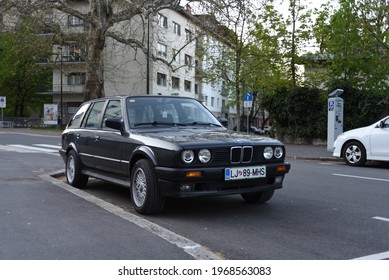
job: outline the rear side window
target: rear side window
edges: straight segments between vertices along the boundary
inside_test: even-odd
[[[85,104],[81,106],[76,113],[69,123],[68,126],[70,128],[76,128],[80,127],[81,123],[88,108],[90,104]]]
[[[85,127],[88,128],[97,128],[99,123],[99,116],[100,116],[105,102],[103,101],[99,102],[97,102],[93,104],[91,110],[90,108],[89,113],[85,123]]]

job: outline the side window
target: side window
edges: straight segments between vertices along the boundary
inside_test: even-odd
[[[76,128],[80,127],[81,123],[86,112],[90,104],[84,104],[84,105],[80,107],[74,116],[71,120],[68,125],[69,128]]]
[[[110,119],[114,118],[115,119],[122,119],[122,114],[120,101],[118,100],[110,100],[108,104],[105,112],[103,118],[103,128],[106,128],[105,121],[105,120],[109,118]]]
[[[99,102],[97,102],[93,104],[92,108],[89,110],[89,114],[86,120],[85,125],[86,128],[96,128],[98,127],[99,117],[100,116],[105,102],[103,101]]]

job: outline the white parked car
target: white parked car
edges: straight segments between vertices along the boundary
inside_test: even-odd
[[[333,157],[343,157],[347,164],[353,166],[363,166],[367,160],[385,161],[389,161],[389,116],[388,116],[369,126],[351,130],[343,133],[338,136],[333,146]]]

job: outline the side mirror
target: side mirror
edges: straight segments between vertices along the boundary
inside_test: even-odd
[[[121,119],[109,118],[108,117],[105,121],[106,128],[107,127],[115,130],[119,130],[121,132],[125,131],[124,130],[124,125]]]

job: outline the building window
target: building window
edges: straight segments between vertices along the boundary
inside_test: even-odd
[[[85,83],[85,73],[69,73],[67,77],[68,85],[84,85]]]
[[[166,74],[161,73],[157,73],[157,84],[161,86],[166,86],[167,84],[167,78]]]
[[[192,65],[192,57],[189,55],[185,54],[185,65],[190,66]]]
[[[185,80],[184,83],[184,87],[185,91],[190,92],[191,92],[191,81]]]
[[[74,44],[68,46],[68,61],[79,61],[83,60],[82,57],[84,55],[85,51],[81,49],[82,48],[78,45]]]
[[[167,17],[161,14],[158,14],[158,25],[163,28],[167,29],[168,27],[167,21]]]
[[[172,89],[179,89],[180,87],[180,79],[176,77],[172,77]]]
[[[174,22],[173,23],[173,33],[179,36],[181,36],[181,27],[178,23]]]
[[[185,30],[186,41],[188,42],[192,41],[192,32],[190,30],[186,29]]]
[[[84,26],[85,24],[83,20],[77,17],[72,15],[68,15],[68,26]]]
[[[157,46],[157,50],[158,56],[167,57],[167,45],[161,44],[163,43],[158,43]]]
[[[214,107],[214,99],[216,98],[212,97],[211,98],[211,106]]]
[[[173,61],[177,63],[180,63],[180,52],[175,49],[173,49]]]
[[[195,88],[195,94],[198,94],[199,93],[199,89],[198,84],[195,84],[194,90]]]

